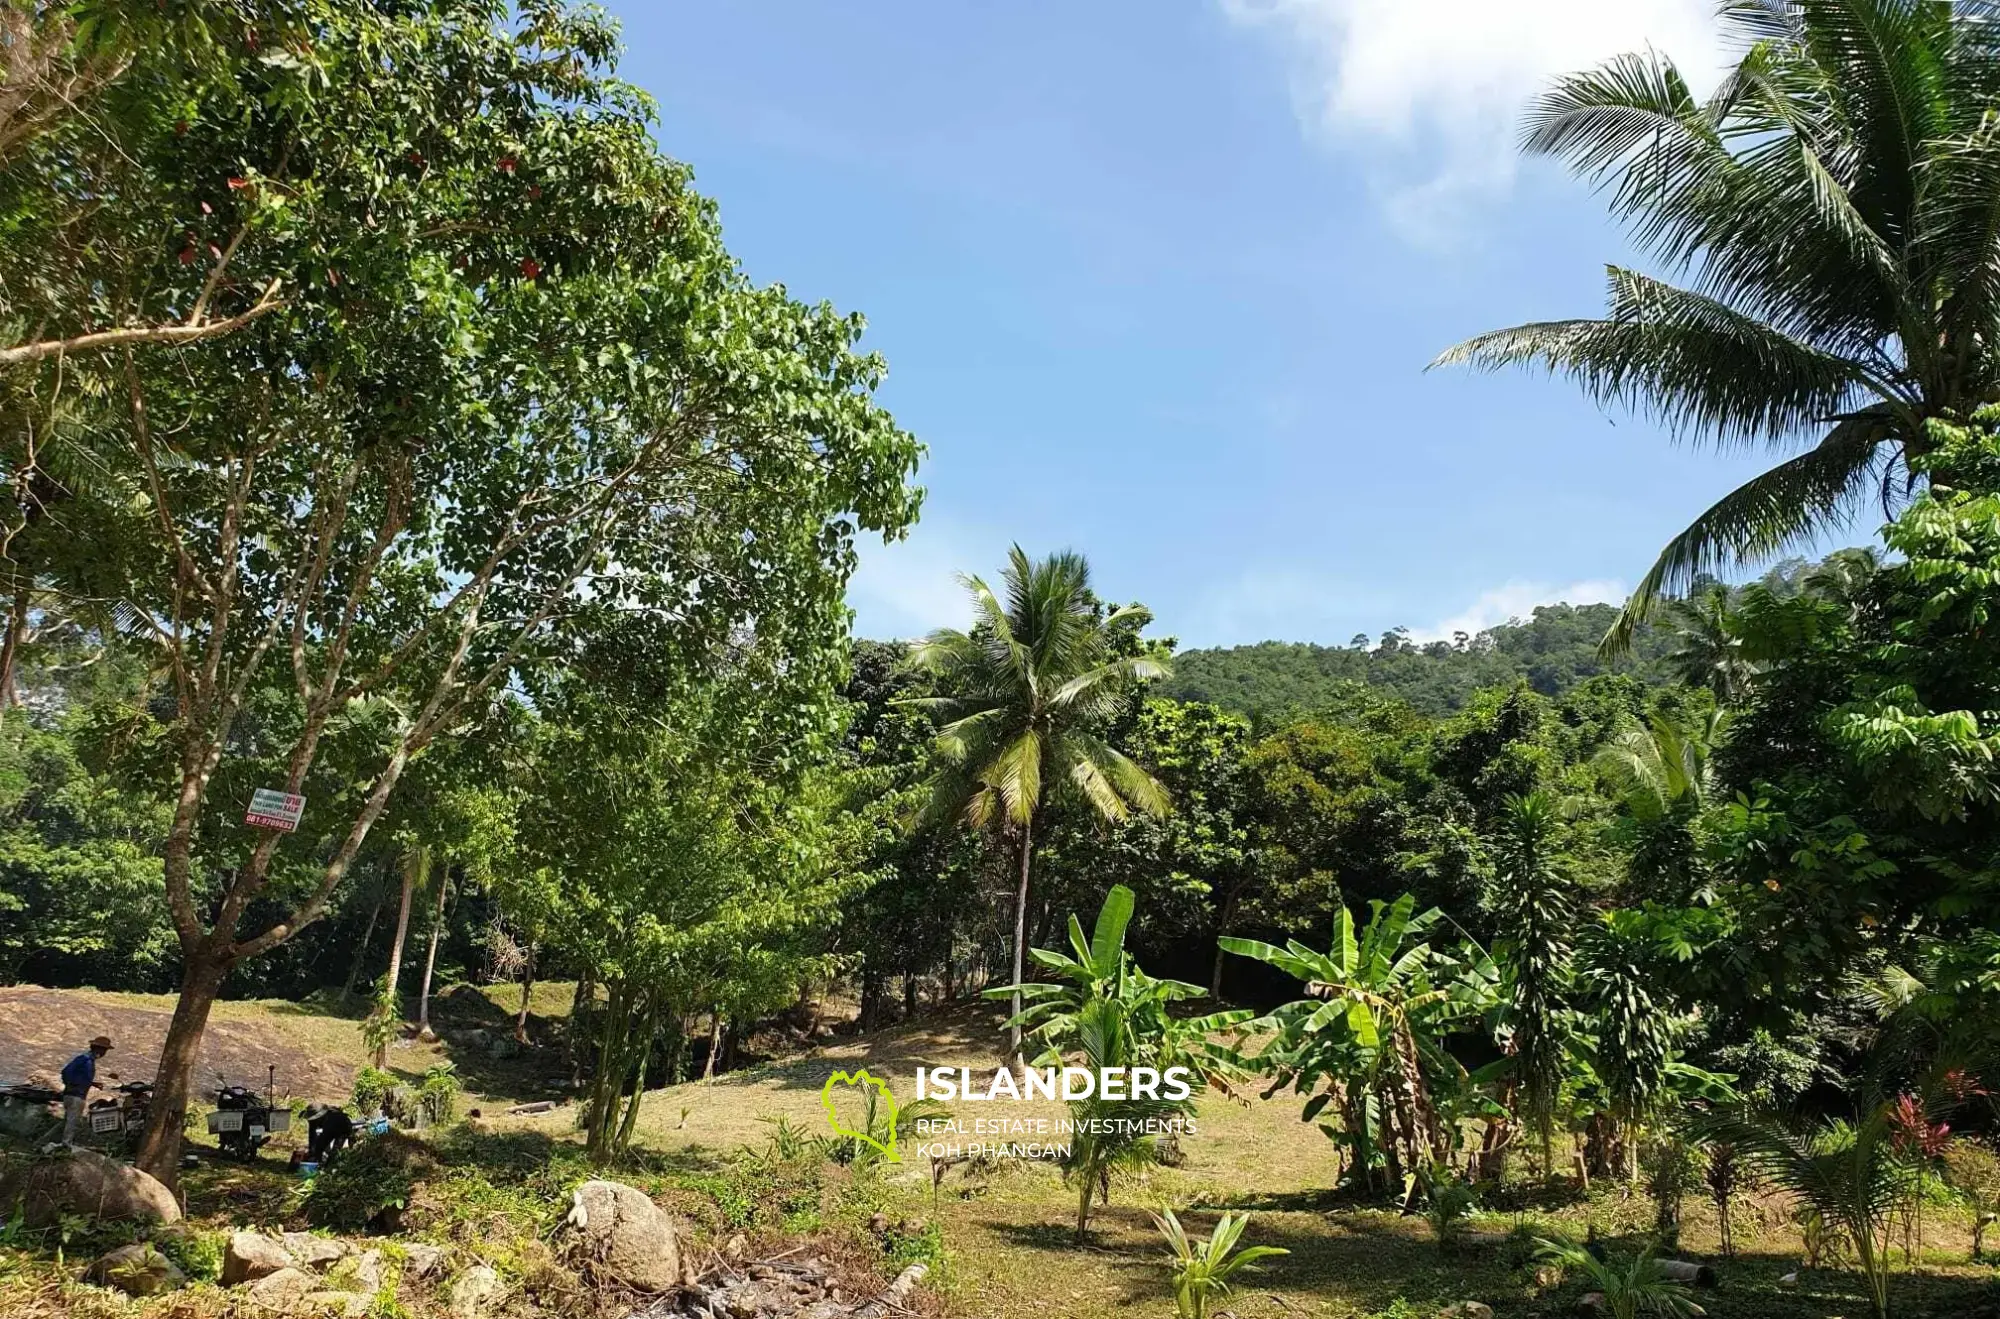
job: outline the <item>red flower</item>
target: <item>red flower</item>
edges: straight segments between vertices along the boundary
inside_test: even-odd
[[[532,258],[524,258],[520,265],[521,272],[524,277],[531,280],[537,279],[542,270],[538,262]]]
[[[193,264],[197,257],[196,249],[191,244],[183,247],[178,254],[178,260],[181,265],[185,266]]]
[[[512,155],[500,157],[497,163],[500,170],[510,174],[514,173],[516,168],[516,160]]]
[[[233,191],[248,189],[250,185],[246,179],[238,176],[231,176],[227,181],[227,187]]]
[[[539,185],[532,185],[527,192],[527,196],[532,200],[537,200],[541,198],[543,191]]]

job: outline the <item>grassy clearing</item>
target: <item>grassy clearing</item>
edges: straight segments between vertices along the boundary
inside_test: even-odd
[[[1574,1314],[1580,1288],[1541,1277],[1512,1232],[1583,1237],[1593,1229],[1616,1250],[1640,1240],[1653,1219],[1650,1200],[1612,1187],[1589,1198],[1527,1196],[1487,1207],[1471,1226],[1481,1242],[1454,1256],[1441,1255],[1424,1220],[1342,1202],[1329,1191],[1334,1151],[1289,1100],[1205,1098],[1181,1165],[1118,1181],[1085,1246],[1072,1242],[1073,1193],[1052,1165],[1019,1161],[950,1170],[934,1195],[929,1161],[915,1154],[874,1174],[768,1157],[780,1115],[813,1134],[824,1131],[819,1088],[830,1072],[866,1067],[906,1093],[916,1065],[992,1068],[998,1063],[996,1016],[981,1005],[962,1005],[780,1063],[652,1092],[644,1102],[634,1158],[612,1174],[645,1188],[692,1224],[703,1249],[812,1237],[861,1272],[891,1273],[907,1259],[933,1259],[945,1309],[968,1319],[1073,1319],[1173,1313],[1162,1247],[1148,1212],[1172,1207],[1192,1231],[1205,1234],[1224,1209],[1251,1213],[1248,1240],[1292,1251],[1249,1276],[1225,1304],[1239,1319],[1430,1319],[1444,1304],[1482,1300],[1504,1319]],[[544,1314],[570,1314],[577,1299],[547,1249],[570,1185],[588,1175],[568,1105],[544,1116],[487,1118],[437,1139],[410,1201],[409,1233],[494,1262]],[[1863,1319],[1867,1311],[1857,1276],[1837,1270],[1804,1272],[1794,1284],[1780,1280],[1800,1267],[1803,1249],[1778,1200],[1741,1197],[1734,1224],[1741,1257],[1720,1261],[1713,1210],[1698,1196],[1687,1201],[1685,1253],[1717,1263],[1724,1286],[1700,1298],[1712,1319]],[[0,1314],[201,1319],[230,1314],[230,1298],[203,1288],[142,1308],[66,1282],[53,1265],[58,1241],[0,1254]],[[1970,1319],[2000,1296],[1992,1266],[1970,1264],[1967,1215],[1946,1204],[1927,1211],[1926,1251],[1896,1278],[1897,1313],[1907,1319]],[[325,1216],[283,1171],[281,1149],[253,1168],[211,1163],[185,1179],[192,1219],[202,1231],[244,1223],[303,1226]],[[354,1022],[284,1004],[227,1003],[225,1019],[269,1024],[296,1047],[358,1051]],[[956,1104],[954,1118],[1058,1116],[1059,1104]],[[72,1261],[118,1241],[116,1232],[83,1235],[63,1247]],[[551,987],[549,1007],[567,1008],[570,987]],[[876,1212],[892,1225],[885,1238],[864,1228]],[[152,1006],[147,996],[114,995],[128,1006]],[[406,1313],[428,1314],[419,1296]]]

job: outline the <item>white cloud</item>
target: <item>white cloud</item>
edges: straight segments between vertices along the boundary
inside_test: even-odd
[[[1471,636],[1514,619],[1528,619],[1537,606],[1560,603],[1579,605],[1602,603],[1622,604],[1630,593],[1623,583],[1612,580],[1584,580],[1562,586],[1516,580],[1483,593],[1465,610],[1430,627],[1412,630],[1412,640],[1422,643],[1451,639],[1455,633],[1463,632]]]
[[[1723,62],[1713,0],[1217,0],[1231,20],[1272,33],[1291,67],[1299,115],[1309,129],[1345,142],[1384,147],[1394,158],[1378,161],[1373,180],[1393,217],[1422,237],[1437,237],[1449,215],[1508,185],[1517,169],[1515,142],[1521,110],[1553,77],[1649,46],[1671,56],[1696,83],[1710,80]]]

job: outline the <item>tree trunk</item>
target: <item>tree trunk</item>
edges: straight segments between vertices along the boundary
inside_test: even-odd
[[[524,1045],[530,1043],[527,1027],[535,974],[536,947],[531,942],[527,947],[522,974],[520,1007],[515,1021],[514,1040]]]
[[[621,1152],[630,1146],[645,1093],[648,1068],[656,1037],[660,1012],[656,1003],[648,1012],[644,1031],[639,1048],[637,1071],[630,1100],[625,1110],[613,1147],[613,1153]],[[677,1030],[673,1059],[674,1072],[678,1070],[680,1034]],[[677,1025],[679,1020],[677,1013],[675,1018]]]
[[[949,941],[941,963],[942,1000],[948,1004],[955,1001],[957,990],[955,972],[955,949]]]
[[[402,867],[399,913],[385,978],[385,990],[381,1000],[389,1012],[400,1015],[400,1004],[397,995],[400,969],[404,956],[413,892],[421,871],[428,869],[428,850],[419,846],[404,855]],[[373,1065],[378,1069],[386,1068],[387,1046],[386,1041],[376,1048]]]
[[[567,1061],[571,1068],[573,1085],[580,1082],[583,1053],[578,1046],[588,1025],[588,1018],[595,999],[593,973],[587,968],[579,974],[564,1035]]]
[[[1021,1046],[1022,1034],[1018,1018],[1023,1009],[1023,1001],[1019,986],[1024,983],[1025,945],[1033,843],[1033,815],[1022,824],[1019,842],[1018,881],[1014,917],[1014,936],[1012,953],[1013,975],[1012,1016],[1016,1023],[1010,1026],[1010,1053],[1015,1067],[1026,1066]]]
[[[429,1010],[436,958],[446,915],[446,900],[449,887],[446,876],[440,876],[437,885],[437,896],[424,971],[421,983],[418,1016],[419,1038],[427,1042],[436,1038],[430,1024]]]
[[[226,960],[226,934],[216,940],[185,951],[181,989],[161,1054],[149,1120],[145,1127],[136,1161],[138,1167],[170,1187],[177,1183],[185,1122],[194,1088],[194,1072],[207,1019],[231,967]]]
[[[607,1144],[613,1115],[621,1095],[626,1069],[625,1041],[630,1032],[631,1003],[625,985],[614,982],[607,984],[607,1005],[596,1049],[596,1072],[593,1078],[585,1125],[587,1149],[592,1160],[600,1162],[608,1155]]]
[[[862,1032],[872,1031],[880,1024],[881,1004],[885,976],[870,963],[863,970],[857,1027]]]
[[[378,921],[383,904],[382,896],[379,892],[371,909],[371,914],[364,931],[364,935],[358,946],[341,993],[340,1001],[343,1007],[352,1002],[354,991],[367,948],[372,939],[372,933]]]
[[[711,1016],[707,1055],[701,1079],[705,1081],[713,1079],[716,1072],[718,1055],[720,1051],[723,1035],[723,1020],[720,1014],[720,1007],[711,1008]]]
[[[1227,932],[1234,920],[1242,888],[1241,882],[1231,886],[1225,897],[1217,918],[1216,927],[1217,945],[1212,968],[1210,997],[1220,1002],[1226,954],[1218,942]]]
[[[903,977],[904,1018],[907,1019],[915,1016],[918,1009],[918,980],[914,973],[906,971]]]
[[[27,627],[32,590],[32,580],[23,578],[16,590],[8,617],[4,639],[0,644],[0,710],[12,709],[20,704],[16,674],[20,644]]]

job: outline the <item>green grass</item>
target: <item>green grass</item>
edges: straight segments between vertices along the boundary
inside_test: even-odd
[[[991,1319],[1082,1319],[1173,1314],[1163,1245],[1149,1213],[1171,1207],[1194,1234],[1205,1234],[1224,1210],[1251,1215],[1245,1242],[1290,1250],[1244,1278],[1221,1306],[1243,1319],[1430,1319],[1452,1302],[1485,1301],[1503,1319],[1575,1314],[1580,1287],[1539,1274],[1525,1251],[1501,1242],[1511,1230],[1581,1239],[1593,1228],[1616,1249],[1636,1248],[1653,1217],[1650,1201],[1612,1185],[1587,1198],[1509,1189],[1514,1203],[1487,1206],[1471,1223],[1474,1244],[1455,1256],[1440,1254],[1424,1219],[1351,1203],[1330,1191],[1335,1149],[1299,1116],[1296,1099],[1204,1098],[1183,1166],[1118,1180],[1084,1247],[1072,1242],[1073,1194],[1053,1165],[1018,1161],[949,1171],[934,1196],[929,1161],[915,1156],[867,1174],[805,1158],[772,1157],[773,1116],[821,1134],[820,1084],[831,1071],[865,1066],[907,1094],[917,1064],[991,1068],[998,1063],[996,1015],[967,1004],[773,1065],[653,1092],[645,1098],[633,1158],[608,1174],[642,1187],[686,1221],[706,1247],[744,1236],[755,1250],[810,1233],[824,1250],[850,1249],[854,1268],[889,1276],[905,1263],[926,1262],[952,1314]],[[435,1160],[408,1196],[411,1234],[471,1249],[529,1290],[559,1286],[547,1243],[574,1183],[594,1174],[576,1138],[573,1106],[543,1116],[487,1118],[429,1141]],[[1737,1203],[1738,1260],[1720,1261],[1712,1209],[1698,1197],[1686,1203],[1684,1253],[1716,1263],[1724,1285],[1698,1298],[1712,1319],[1864,1319],[1866,1304],[1856,1275],[1829,1269],[1780,1280],[1801,1267],[1801,1246],[1782,1201],[1745,1195]],[[1944,1205],[1927,1209],[1926,1251],[1895,1278],[1896,1313],[1905,1319],[1969,1319],[2000,1293],[1992,1266],[1969,1264],[1966,1215]],[[313,1208],[274,1156],[254,1168],[212,1163],[183,1179],[195,1225],[210,1230],[242,1223],[303,1225]],[[299,1012],[297,1005],[231,1003],[223,1008],[232,1018],[272,1022],[303,1048],[320,1039],[342,1049],[353,1022]],[[1056,1117],[1060,1105],[957,1103],[953,1116]],[[14,1258],[16,1277],[54,1297],[47,1244]],[[0,1279],[0,1313],[64,1314],[53,1301],[38,1310]],[[568,987],[550,991],[567,1008]]]

